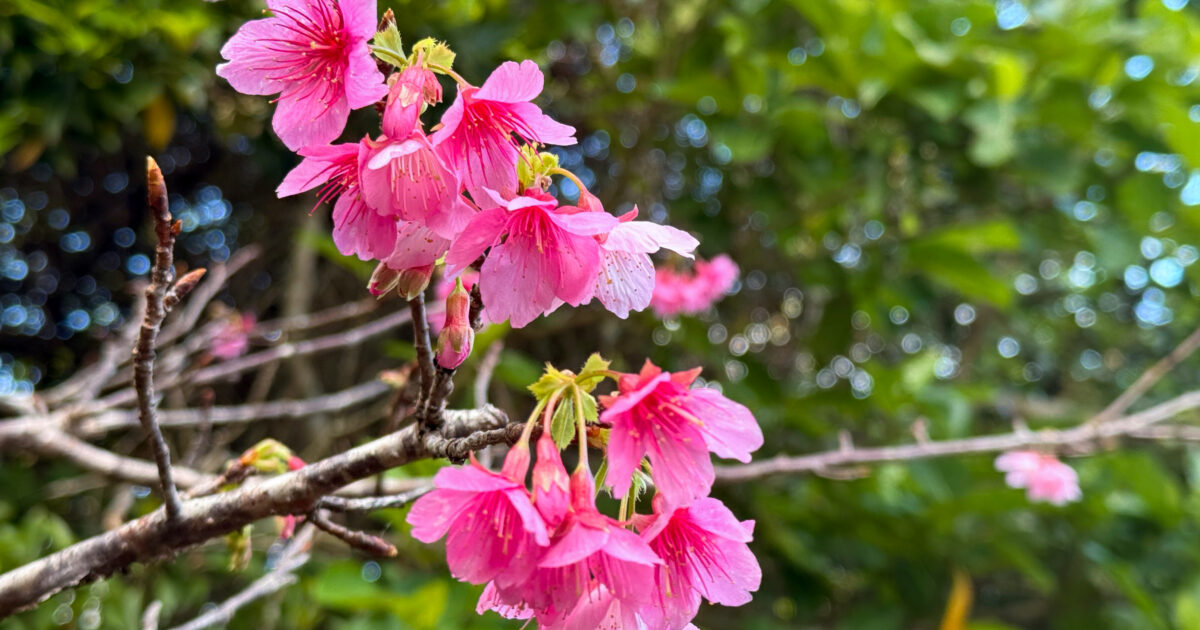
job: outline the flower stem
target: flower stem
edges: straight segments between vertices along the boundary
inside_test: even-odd
[[[604,369],[602,370],[591,370],[580,373],[576,378],[578,380],[584,380],[597,377],[604,378],[610,378],[617,380],[622,375],[618,372],[613,370]]]
[[[581,390],[576,386],[573,390],[576,421],[578,429],[579,455],[579,466],[587,466],[587,447],[586,420],[584,413]]]
[[[456,72],[450,68],[439,64],[429,63],[428,65],[430,69],[443,73],[452,78],[461,86],[470,86],[472,85],[468,82]]]
[[[573,182],[578,188],[580,192],[580,196],[589,192],[587,188],[575,174],[568,170],[559,167],[555,167],[547,171],[551,174],[557,174],[565,177]]]

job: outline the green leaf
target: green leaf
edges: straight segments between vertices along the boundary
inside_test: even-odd
[[[589,356],[576,380],[583,392],[592,392],[598,384],[604,380],[605,375],[588,376],[584,376],[593,373],[607,371],[611,365],[611,361],[606,360],[596,352]]]
[[[426,64],[432,66],[437,66],[447,69],[451,69],[456,56],[444,41],[442,42],[430,37],[422,40],[413,45],[412,50],[412,59],[414,63],[419,53],[423,53],[423,58]]]
[[[401,36],[394,20],[384,29],[376,33],[371,46],[372,53],[381,60],[397,68],[403,69],[409,64],[403,52]]]

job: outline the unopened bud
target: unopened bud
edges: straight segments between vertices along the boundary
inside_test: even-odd
[[[398,293],[407,300],[412,300],[425,291],[429,284],[431,279],[433,269],[433,265],[426,265],[402,270],[399,275],[396,286]]]
[[[463,363],[471,351],[475,333],[469,322],[470,298],[460,279],[456,280],[456,287],[446,299],[445,314],[445,323],[438,337],[437,361],[440,366],[447,369],[454,369]]]
[[[378,297],[387,293],[398,285],[400,272],[389,267],[384,263],[380,263],[376,268],[372,274],[367,287],[369,292],[374,296]]]

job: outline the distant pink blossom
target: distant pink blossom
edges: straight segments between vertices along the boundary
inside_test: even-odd
[[[472,217],[460,236],[452,245],[446,257],[446,274],[454,275],[471,264],[490,247],[491,251],[480,272],[481,298],[493,322],[501,322],[508,318],[514,328],[523,327],[556,305],[557,300],[576,306],[590,300],[593,281],[600,268],[600,248],[593,236],[611,231],[618,219],[604,212],[571,212],[558,207],[555,199],[537,190],[527,190],[524,195],[506,201],[493,191],[488,190],[493,203],[499,206],[485,210]]]
[[[650,305],[658,317],[665,318],[681,315],[696,315],[708,309],[723,297],[734,286],[739,274],[738,266],[727,255],[721,254],[709,261],[697,259],[690,272],[661,268],[657,270],[652,298]]]
[[[360,186],[360,163],[367,155],[370,148],[363,142],[308,147],[298,152],[305,158],[284,179],[275,191],[280,198],[318,188],[318,204],[333,202],[333,240],[339,251],[346,255],[355,255],[363,260],[383,260],[392,255],[397,243],[397,224],[394,218],[381,215],[366,204]]]
[[[622,497],[630,486],[633,472],[640,467],[643,456],[649,458],[656,487],[672,505],[681,506],[708,495],[716,475],[708,452],[745,462],[750,461],[750,454],[764,444],[762,432],[750,411],[711,388],[689,388],[699,374],[699,369],[675,373],[665,372],[647,360],[639,374],[624,374],[618,379],[618,394],[600,397],[605,409],[600,419],[612,426],[609,439],[606,484],[612,488],[615,497]]]
[[[541,549],[549,544],[549,536],[542,518],[534,508],[524,484],[530,461],[528,443],[521,443],[510,449],[500,474],[487,470],[473,458],[466,466],[441,468],[434,478],[434,490],[416,501],[407,517],[414,538],[429,544],[446,536],[447,561],[452,575],[461,580],[481,585],[508,571],[524,576],[533,570],[541,556]]]
[[[647,221],[635,221],[638,211],[636,205],[632,210],[619,218],[619,223],[609,233],[596,236],[600,244],[602,259],[599,272],[594,283],[594,295],[607,309],[622,319],[627,318],[630,312],[643,310],[650,304],[655,285],[655,269],[649,255],[664,248],[690,258],[699,243],[694,237],[676,228]]]
[[[1075,470],[1052,455],[1026,450],[1009,452],[1001,455],[994,461],[996,469],[1006,474],[1006,483],[1013,488],[1026,490],[1029,500],[1037,502],[1047,502],[1059,506],[1079,500],[1082,496],[1077,474]]]
[[[217,74],[227,79],[236,90],[245,94],[260,95],[280,94],[273,120],[274,130],[289,149],[296,150],[309,146],[326,144],[336,139],[344,130],[350,110],[368,106],[383,98],[388,90],[366,43],[376,34],[376,0],[268,0],[267,5],[273,16],[245,23],[223,47],[220,54],[229,61],[217,66]]]
[[[516,168],[519,152],[515,135],[527,141],[545,144],[575,145],[574,128],[554,121],[531,102],[543,89],[544,76],[534,61],[526,60],[519,64],[511,61],[501,64],[480,87],[460,86],[457,96],[441,118],[442,128],[433,133],[433,143],[444,158],[462,178],[467,190],[478,205],[486,203],[485,188],[490,188],[507,199],[516,195],[518,186]]]
[[[249,349],[249,334],[253,329],[257,321],[253,314],[234,314],[227,318],[212,340],[209,350],[210,354],[219,359],[228,360],[244,355]]]
[[[698,612],[702,597],[711,603],[729,606],[738,606],[748,603],[760,585],[762,576],[759,564],[747,544],[752,540],[754,521],[739,522],[725,505],[713,498],[701,498],[688,506],[671,509],[661,494],[653,500],[654,516],[637,517],[636,521],[643,536],[664,563],[655,570],[655,602],[666,617],[667,627],[678,628],[690,622]]]

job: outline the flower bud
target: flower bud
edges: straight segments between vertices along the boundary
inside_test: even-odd
[[[374,296],[378,297],[387,293],[395,287],[399,281],[399,276],[400,272],[389,267],[384,263],[380,263],[373,272],[368,284],[368,291]]]
[[[424,265],[426,266],[415,267],[403,270],[400,273],[396,287],[399,294],[407,300],[415,299],[419,295],[424,292],[430,282],[433,269],[433,265]]]
[[[455,288],[446,299],[445,314],[445,323],[438,337],[437,361],[440,366],[447,369],[455,369],[465,361],[471,350],[474,338],[474,331],[469,322],[470,298],[460,279],[457,279]]]

